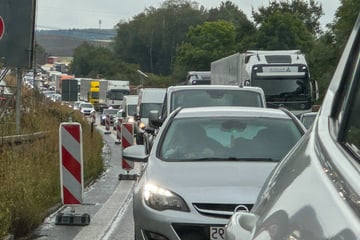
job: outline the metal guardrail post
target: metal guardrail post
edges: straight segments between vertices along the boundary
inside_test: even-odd
[[[20,127],[21,111],[21,96],[22,78],[22,70],[19,68],[17,68],[17,74],[16,72],[17,78],[17,82],[16,99],[16,133],[18,134],[20,133],[21,125]]]

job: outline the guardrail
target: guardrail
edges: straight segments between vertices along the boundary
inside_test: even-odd
[[[0,137],[0,146],[7,144],[10,145],[17,145],[26,143],[41,139],[46,138],[49,133],[47,132],[34,132],[36,133],[23,134],[19,135],[5,136]]]

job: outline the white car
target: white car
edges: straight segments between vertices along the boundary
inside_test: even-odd
[[[95,111],[94,107],[91,103],[83,102],[79,105],[79,109],[82,114],[86,117],[90,117],[92,112]]]
[[[133,211],[136,240],[155,239],[180,240],[201,239],[223,239],[224,227],[235,209],[250,211],[262,186],[269,174],[282,158],[297,142],[306,130],[299,120],[289,111],[277,109],[237,107],[222,107],[185,108],[176,110],[167,118],[155,139],[154,144],[149,155],[145,155],[145,145],[139,145],[131,146],[124,149],[123,154],[124,158],[130,161],[146,161],[147,165],[135,189],[133,201]]]

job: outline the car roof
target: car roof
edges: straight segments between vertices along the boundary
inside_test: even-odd
[[[248,86],[242,87],[234,85],[178,85],[176,86],[172,86],[168,87],[168,92],[171,91],[184,90],[195,89],[193,90],[204,89],[206,90],[211,89],[230,89],[238,90],[251,91],[263,93],[262,87],[261,89],[260,87]]]
[[[176,113],[176,118],[200,117],[221,117],[225,116],[234,117],[242,116],[247,117],[266,117],[271,118],[288,119],[292,118],[284,110],[271,108],[244,107],[236,106],[237,107],[231,106],[219,106],[221,107],[212,106],[210,107],[201,107],[183,108]]]

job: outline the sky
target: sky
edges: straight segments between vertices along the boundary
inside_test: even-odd
[[[36,29],[56,30],[61,29],[74,29],[91,28],[112,29],[120,21],[131,21],[134,16],[142,12],[149,7],[159,8],[163,1],[159,0],[132,0],[128,1],[122,0],[61,0],[57,1],[51,0],[37,0],[36,21]],[[318,0],[322,5],[325,14],[320,20],[322,27],[333,21],[335,12],[340,4],[340,0]],[[255,10],[262,6],[268,6],[270,0],[232,0],[248,17],[252,22],[251,14],[252,6]],[[196,2],[208,9],[220,6],[221,2],[225,2],[227,0],[197,0]]]

